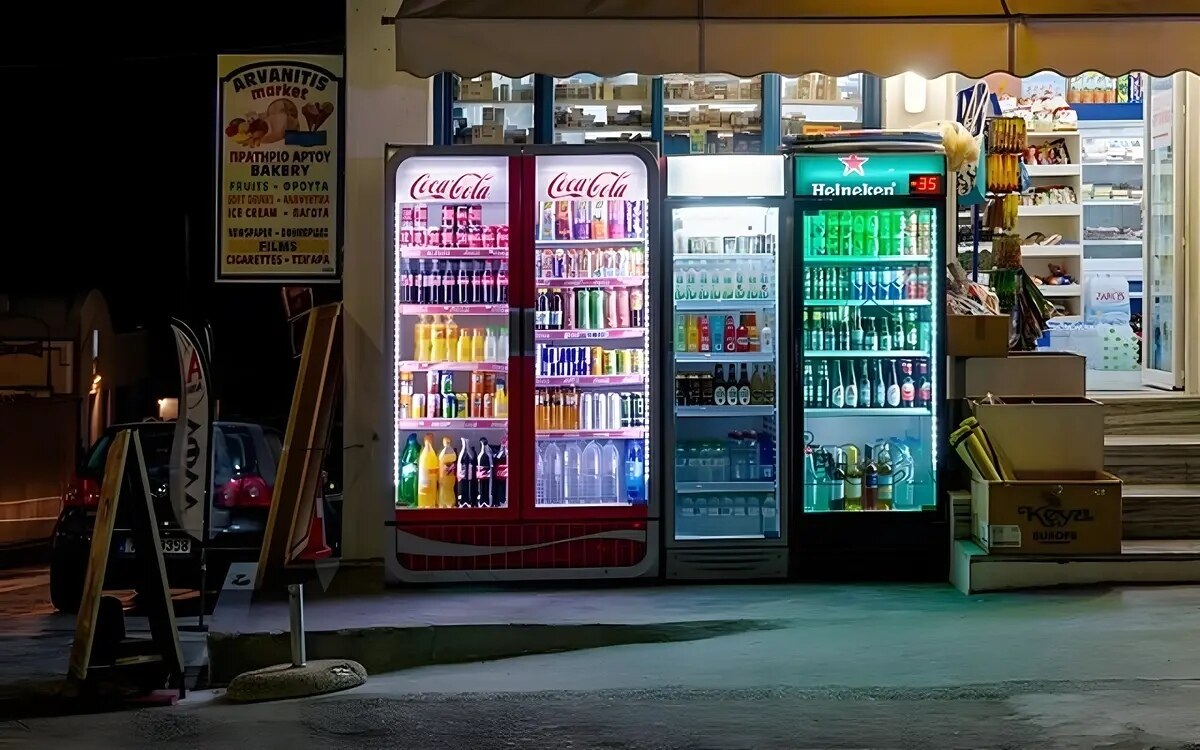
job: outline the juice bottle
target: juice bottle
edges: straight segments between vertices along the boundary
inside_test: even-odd
[[[687,352],[699,352],[699,328],[696,316],[687,315],[686,328]]]
[[[452,362],[457,361],[457,349],[459,334],[459,328],[453,319],[453,316],[447,315],[445,318],[445,361]]]
[[[508,400],[505,381],[497,379],[496,384],[496,390],[493,402],[494,417],[497,419],[506,419],[508,416]]]
[[[484,345],[484,361],[491,362],[498,361],[497,340],[494,327],[487,327]]]
[[[472,361],[473,339],[471,329],[463,328],[459,337],[456,348],[456,361],[461,362],[468,362]]]
[[[426,362],[430,361],[429,350],[429,328],[430,316],[426,315],[421,315],[418,322],[414,326],[415,349],[414,356],[416,361]]]
[[[473,331],[473,340],[471,361],[477,362],[481,362],[485,361],[484,355],[485,351],[485,336],[481,328],[475,328]]]
[[[437,507],[444,508],[453,508],[456,504],[456,491],[457,455],[451,444],[451,439],[443,436],[442,441],[443,447],[438,457],[440,465],[440,474],[438,480]]]
[[[433,321],[429,327],[429,359],[433,362],[442,362],[446,360],[446,350],[445,329],[444,324],[439,320],[440,316],[434,316]]]
[[[760,342],[756,317],[756,313],[747,314],[748,320],[747,326],[748,338],[748,351],[755,352],[760,351]]]
[[[424,445],[420,454],[418,465],[417,508],[432,508],[437,506],[437,493],[440,470],[440,463],[432,442],[433,438],[432,433],[426,433],[424,440]]]

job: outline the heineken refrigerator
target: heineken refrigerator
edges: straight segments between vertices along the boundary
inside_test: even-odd
[[[778,417],[787,411],[787,351],[779,345],[779,332],[788,330],[787,278],[788,216],[785,158],[780,155],[701,155],[667,157],[664,221],[662,262],[670,264],[658,293],[664,298],[661,340],[665,349],[662,388],[675,396],[663,434],[668,476],[665,484],[665,576],[670,579],[723,579],[784,577],[788,573],[787,478],[779,470],[786,465],[787,428]]]
[[[954,199],[939,136],[875,132],[799,141],[791,149],[794,237],[791,285],[798,298],[789,342],[792,401],[787,420],[798,443],[793,447],[800,487],[792,499],[792,574],[802,579],[944,579],[948,557],[947,503],[938,477],[945,440],[944,405],[943,280],[948,241],[954,241]]]

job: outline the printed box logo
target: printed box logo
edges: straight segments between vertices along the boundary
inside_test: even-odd
[[[867,183],[852,186],[840,184],[829,185],[828,183],[812,183],[812,193],[816,196],[884,196],[895,195],[896,183],[894,182],[889,185],[871,185]]]
[[[473,172],[467,172],[455,178],[435,179],[430,173],[423,173],[414,180],[410,188],[410,196],[415,200],[467,200],[482,201],[487,200],[490,193],[492,175]]]
[[[1078,540],[1078,532],[1064,528],[1071,524],[1093,522],[1095,518],[1090,509],[1080,508],[1066,510],[1054,505],[1036,506],[1019,506],[1018,511],[1027,521],[1039,523],[1043,528],[1032,532],[1033,541],[1046,544],[1065,544]]]
[[[565,172],[558,173],[550,182],[547,188],[548,197],[553,199],[572,198],[594,198],[622,199],[626,192],[630,175],[628,171],[620,172],[605,170],[590,177],[571,177]]]

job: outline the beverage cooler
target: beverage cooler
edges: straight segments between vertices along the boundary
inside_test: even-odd
[[[672,579],[702,579],[783,577],[788,573],[788,477],[780,446],[787,446],[787,429],[778,418],[788,405],[786,360],[777,344],[778,332],[787,330],[788,288],[778,280],[786,279],[789,266],[785,248],[787,206],[784,157],[769,155],[708,155],[667,157],[664,244],[669,247],[668,286],[663,296],[670,299],[670,315],[664,320],[665,384],[674,390],[674,404],[665,409],[671,416],[665,426],[664,450],[672,454],[666,491],[665,575]]]
[[[865,133],[865,141],[853,136],[799,143],[792,154],[795,236],[792,285],[802,302],[792,322],[791,389],[796,395],[789,418],[799,442],[794,453],[802,484],[793,513],[793,573],[799,578],[944,579],[948,558],[947,504],[938,482],[939,452],[945,444],[944,415],[943,275],[948,241],[954,241],[952,200],[940,138],[898,137]]]
[[[656,249],[659,169],[656,152],[639,144],[600,147],[415,147],[399,149],[388,161],[389,253],[392,350],[390,456],[394,494],[389,500],[392,548],[386,562],[388,580],[407,582],[635,577],[658,575],[659,510],[654,498],[661,459],[655,446],[654,324],[656,305],[651,259]]]

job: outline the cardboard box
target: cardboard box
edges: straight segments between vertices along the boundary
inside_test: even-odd
[[[460,82],[459,97],[459,101],[488,101],[492,99],[492,85],[489,81],[464,80]]]
[[[993,446],[1006,460],[1015,473],[1079,472],[1099,472],[1104,470],[1104,404],[1085,398],[1040,398],[1036,399],[1006,399],[1004,404],[989,404],[971,401],[972,410]]]
[[[977,315],[973,316],[949,315],[947,319],[947,351],[950,356],[963,357],[1005,357],[1008,353],[1009,315]]]
[[[971,491],[971,514],[972,534],[981,547],[992,553],[1031,555],[1066,555],[1119,554],[1121,550],[1122,524],[1121,481],[1113,475],[1101,471],[1069,473],[1058,472],[1053,477],[1034,473],[1022,475],[1017,481],[997,482],[973,481]]]
[[[505,143],[505,134],[503,125],[499,123],[489,123],[471,127],[470,132],[470,138],[469,142],[473,144],[501,144]]]
[[[1086,396],[1086,357],[1066,352],[1011,352],[1007,358],[988,357],[952,358],[949,370],[948,397],[953,399],[982,397],[991,394],[1002,397],[1072,397],[1081,398]]]

